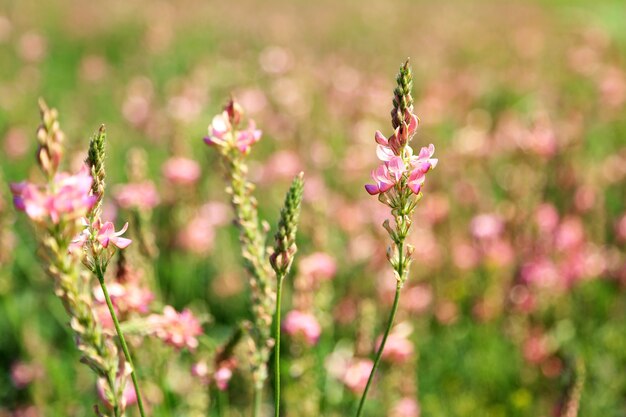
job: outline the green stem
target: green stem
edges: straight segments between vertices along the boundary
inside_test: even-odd
[[[254,394],[253,416],[254,417],[259,417],[261,413],[262,397],[262,386],[260,387],[255,387]]]
[[[392,308],[384,334],[379,348],[376,355],[375,360],[364,391],[361,398],[357,412],[356,417],[360,417],[364,406],[367,395],[373,380],[374,376],[379,364],[385,345],[394,321],[396,313],[398,309],[400,293],[402,286],[399,282],[396,288],[395,296]],[[403,249],[403,244],[399,245],[400,255],[401,256]],[[402,273],[402,261],[400,257],[399,268]],[[400,274],[401,278],[402,274]]]
[[[281,332],[280,328],[281,322],[281,305],[283,276],[277,276],[277,285],[276,302],[274,324],[274,339],[275,343],[274,348],[274,393],[275,417],[279,417],[280,413],[280,340]]]
[[[135,370],[129,350],[122,331],[109,294],[107,287],[104,280],[104,272],[99,264],[95,269],[95,272],[101,287],[112,319],[126,359],[131,367],[131,376],[137,399],[137,403],[141,417],[145,417],[145,412],[143,407],[143,403],[138,384],[138,382]]]

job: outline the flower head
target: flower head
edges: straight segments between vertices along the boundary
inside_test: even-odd
[[[202,333],[202,328],[199,321],[188,308],[179,313],[172,306],[165,306],[162,316],[154,314],[148,317],[148,321],[151,328],[151,332],[167,343],[179,349],[185,347],[191,349],[195,349],[199,343],[196,337]]]
[[[63,221],[69,221],[78,219],[86,215],[93,206],[97,197],[90,194],[92,179],[88,169],[85,165],[77,174],[59,173],[54,176],[52,183],[42,187],[26,182],[11,184],[14,204],[17,209],[25,212],[34,222],[43,223],[50,221],[55,225]]]
[[[208,136],[204,137],[204,141],[207,145],[221,148],[225,150],[234,148],[243,154],[247,154],[253,145],[260,140],[262,134],[261,130],[257,129],[254,120],[249,120],[247,129],[239,129],[243,113],[241,106],[232,99],[226,106],[223,112],[214,117],[208,129]]]

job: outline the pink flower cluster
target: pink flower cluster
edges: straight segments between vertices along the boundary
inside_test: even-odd
[[[335,275],[337,271],[337,265],[335,259],[326,253],[320,252],[316,252],[301,259],[298,266],[299,268],[299,273],[303,276],[310,278],[311,281],[315,283],[332,279]]]
[[[42,187],[28,182],[15,183],[11,185],[14,204],[17,209],[24,212],[34,221],[38,223],[44,223],[49,220],[56,224],[65,221],[75,220],[84,216],[93,206],[97,197],[90,194],[92,178],[86,165],[76,175],[65,173],[56,174],[51,184]]]
[[[567,289],[581,279],[594,277],[599,275],[606,270],[607,266],[606,258],[601,249],[587,242],[581,218],[572,216],[560,217],[555,207],[549,204],[543,204],[536,211],[536,222],[541,236],[532,253],[521,267],[520,276],[523,283],[540,288],[556,288]]]
[[[318,341],[321,334],[321,326],[315,317],[311,314],[295,310],[288,313],[283,322],[282,327],[285,332],[291,336],[298,337],[298,336],[303,337],[304,341],[309,345],[315,345]]]
[[[172,306],[165,306],[162,315],[153,314],[148,317],[148,322],[151,332],[166,343],[178,349],[185,347],[192,350],[196,348],[199,343],[196,337],[202,333],[202,328],[200,322],[188,308],[179,313]]]
[[[247,129],[238,131],[234,130],[231,120],[237,123],[241,115],[240,111],[234,114],[227,109],[223,112],[215,116],[208,130],[209,135],[203,139],[207,145],[220,147],[235,146],[241,153],[246,154],[250,151],[252,145],[260,140],[262,132],[256,128],[256,124],[253,120],[249,120]]]
[[[376,154],[383,163],[371,172],[375,184],[366,184],[365,189],[369,194],[374,195],[388,191],[406,175],[408,176],[406,184],[415,195],[419,194],[427,172],[436,167],[438,160],[432,157],[435,150],[432,144],[422,148],[417,156],[413,155],[413,150],[407,143],[415,133],[418,123],[417,116],[407,111],[406,117],[409,121],[407,125],[398,126],[393,135],[387,138],[378,130],[375,134],[375,140],[377,144]]]

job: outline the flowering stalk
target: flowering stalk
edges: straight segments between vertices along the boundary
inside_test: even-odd
[[[247,180],[247,167],[244,161],[253,144],[260,140],[261,131],[256,129],[254,122],[250,120],[247,128],[242,128],[241,123],[243,108],[232,99],[222,113],[214,117],[209,128],[209,135],[204,138],[205,143],[218,149],[226,166],[227,177],[230,184],[227,190],[231,197],[231,203],[235,212],[235,222],[240,232],[240,240],[246,267],[250,275],[250,284],[252,301],[253,325],[250,331],[252,342],[250,354],[254,384],[254,403],[253,410],[255,416],[260,413],[262,391],[264,383],[267,378],[267,364],[272,345],[271,332],[272,317],[275,306],[275,296],[271,279],[271,269],[265,244],[267,236],[259,221],[256,199],[252,195],[255,186]]]
[[[89,279],[79,269],[80,264],[77,254],[71,250],[71,239],[80,231],[80,221],[94,206],[96,199],[90,192],[93,181],[86,167],[74,175],[57,172],[63,151],[62,146],[63,134],[59,127],[57,110],[50,108],[40,99],[42,123],[37,132],[39,147],[37,153],[37,162],[47,179],[47,184],[43,186],[27,182],[23,182],[11,185],[14,204],[17,209],[26,213],[36,229],[45,269],[54,281],[56,294],[61,300],[70,318],[70,326],[74,333],[77,346],[82,354],[81,361],[90,367],[103,381],[103,397],[109,399],[107,405],[112,410],[115,417],[124,416],[125,403],[120,400],[123,389],[123,378],[118,378],[118,371],[121,367],[116,345],[103,332],[94,312]]]
[[[276,304],[274,318],[274,385],[274,389],[275,417],[279,417],[280,413],[280,352],[281,300],[283,280],[290,271],[297,248],[295,241],[304,186],[303,173],[300,173],[293,181],[291,186],[285,198],[284,206],[281,210],[281,215],[277,232],[275,236],[275,245],[274,252],[270,258],[270,262],[276,274],[277,281],[276,298]]]
[[[97,134],[93,136],[90,142],[86,163],[90,169],[93,182],[90,193],[95,197],[94,205],[87,215],[88,222],[87,227],[83,232],[73,243],[89,252],[83,263],[91,270],[98,280],[102,290],[126,360],[130,367],[130,373],[134,388],[140,415],[145,417],[145,412],[134,365],[107,287],[104,279],[108,264],[114,253],[116,248],[122,249],[128,246],[132,241],[121,236],[125,231],[128,224],[119,232],[115,232],[112,222],[102,223],[100,219],[102,203],[105,187],[105,167],[104,163],[106,134],[105,127],[101,126]]]
[[[394,91],[393,106],[391,114],[393,133],[388,139],[379,130],[375,134],[375,140],[378,144],[376,154],[383,163],[372,172],[374,183],[365,185],[366,191],[372,195],[378,195],[379,201],[390,207],[394,222],[393,228],[388,219],[382,224],[393,242],[387,251],[387,258],[393,268],[396,281],[396,290],[391,312],[366,385],[357,410],[357,417],[361,415],[366,398],[378,366],[398,308],[400,293],[408,274],[414,248],[405,242],[411,227],[413,212],[422,195],[421,190],[427,173],[437,165],[437,159],[432,158],[435,146],[422,147],[417,157],[413,153],[413,149],[408,145],[417,130],[419,119],[413,112],[413,101],[411,96],[412,82],[411,70],[408,59],[401,67],[397,79],[397,86]]]

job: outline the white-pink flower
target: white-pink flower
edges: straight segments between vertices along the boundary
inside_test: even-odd
[[[335,276],[337,269],[337,264],[334,258],[327,254],[322,252],[316,252],[301,259],[299,263],[299,273],[308,277],[309,277],[315,281],[328,280]]]
[[[355,393],[360,393],[364,390],[373,367],[373,362],[368,359],[358,359],[354,358],[348,365],[341,379],[348,389]]]

